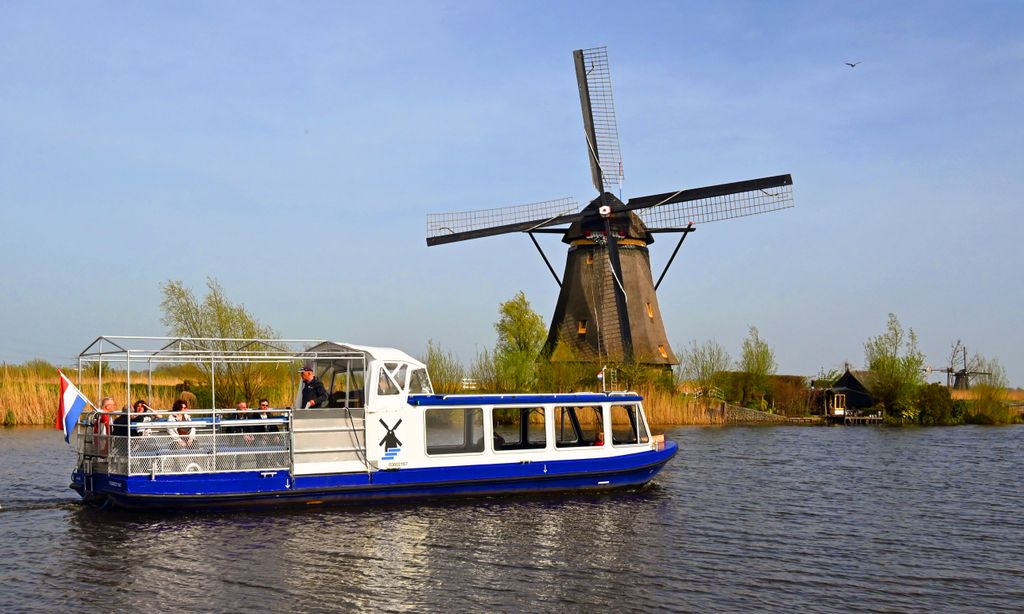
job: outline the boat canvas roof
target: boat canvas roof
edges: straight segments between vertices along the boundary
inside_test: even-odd
[[[308,352],[335,351],[347,351],[360,352],[364,353],[374,360],[404,362],[419,367],[426,368],[425,364],[409,355],[405,352],[395,348],[374,346],[368,346],[332,341],[326,341],[307,349]]]

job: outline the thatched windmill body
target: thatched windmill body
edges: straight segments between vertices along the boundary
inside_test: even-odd
[[[686,237],[696,224],[780,210],[793,206],[791,176],[783,175],[632,198],[624,202],[609,191],[621,186],[623,174],[606,48],[573,51],[593,183],[599,195],[583,208],[572,198],[492,209],[428,215],[428,246],[515,232],[527,232],[560,288],[545,348],[552,360],[631,362],[668,366],[678,362],[668,341],[656,292]],[[656,233],[679,233],[679,240],[657,281],[653,278],[649,249]],[[558,233],[568,248],[564,273],[560,279],[534,235],[540,233]]]

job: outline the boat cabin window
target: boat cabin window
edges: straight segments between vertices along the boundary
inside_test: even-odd
[[[392,375],[389,371],[388,366],[398,367],[396,363],[385,363],[384,367],[380,368],[379,374],[377,395],[397,395],[400,391],[400,387],[396,382]]]
[[[546,447],[545,413],[543,407],[528,407],[514,408],[496,407],[492,410],[493,446],[495,451],[542,449]]]
[[[350,359],[331,361],[328,368],[323,371],[320,379],[324,383],[328,393],[328,407],[337,408],[349,407],[354,408],[364,407],[364,400],[365,366],[363,360]]]
[[[613,405],[611,409],[612,435],[613,445],[624,445],[642,443],[648,443],[649,436],[637,406],[633,405]]]
[[[584,407],[557,407],[554,414],[556,439],[555,443],[558,448],[578,447],[598,445],[598,433],[603,433],[603,420],[601,408],[592,406]]]
[[[408,365],[403,364],[396,370],[392,370],[393,380],[397,384],[399,388],[404,390],[406,386],[406,380],[408,369]]]
[[[479,408],[431,408],[424,412],[427,455],[461,454],[482,452],[484,447],[483,410]]]
[[[409,383],[409,390],[410,394],[432,394],[433,392],[426,369],[424,368],[418,368],[411,371]]]

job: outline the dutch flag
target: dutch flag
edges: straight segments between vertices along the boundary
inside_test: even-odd
[[[60,387],[59,406],[57,414],[55,428],[63,430],[65,441],[70,443],[69,438],[80,415],[87,405],[92,405],[86,398],[62,372],[58,371],[60,378]]]

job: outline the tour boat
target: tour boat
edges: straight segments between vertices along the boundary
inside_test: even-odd
[[[71,485],[88,502],[125,509],[176,510],[326,504],[456,496],[481,496],[562,491],[595,491],[642,486],[650,481],[677,452],[676,444],[650,432],[640,395],[630,392],[596,392],[561,394],[435,394],[425,364],[399,350],[326,341],[116,337],[100,337],[79,355],[79,373],[92,362],[98,368],[101,391],[104,365],[124,363],[125,392],[146,390],[153,399],[152,371],[163,365],[185,363],[203,364],[210,381],[208,405],[217,408],[217,386],[242,377],[242,370],[311,367],[327,393],[325,407],[301,408],[302,382],[294,381],[292,406],[248,410],[189,408],[186,415],[166,411],[122,412],[130,416],[113,425],[119,415],[85,410],[75,422],[73,440],[78,458]],[[233,407],[239,401],[256,399],[221,399]],[[148,373],[148,383],[137,382]]]

